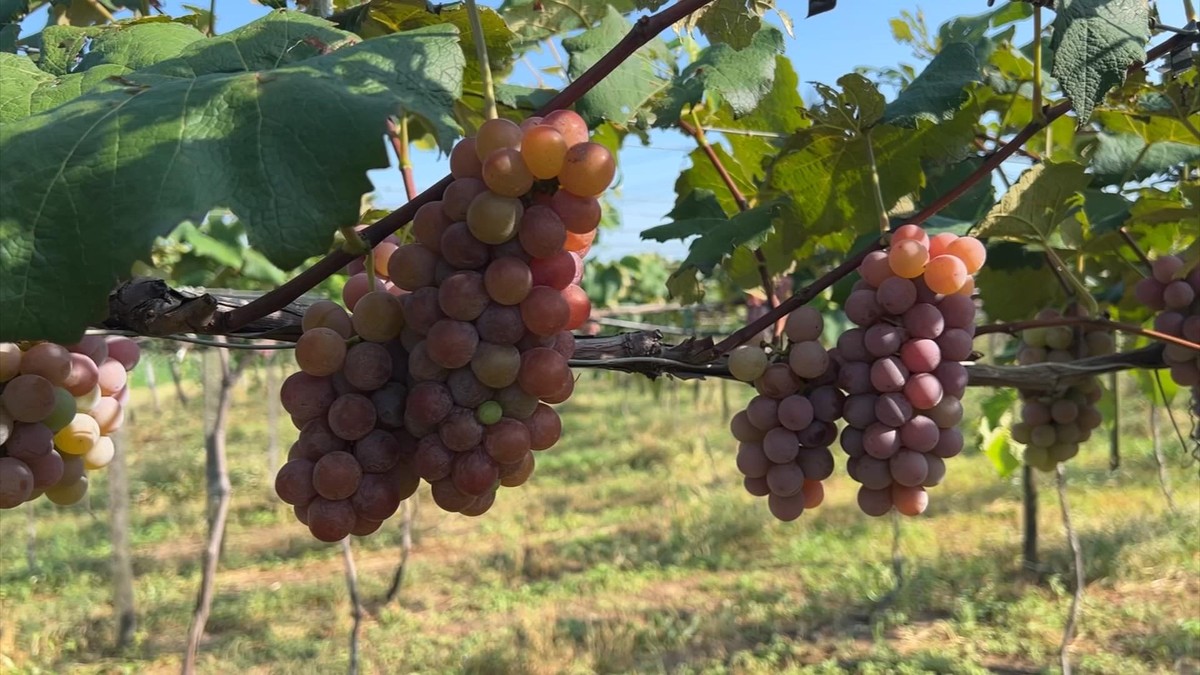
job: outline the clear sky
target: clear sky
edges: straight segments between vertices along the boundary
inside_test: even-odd
[[[842,0],[834,11],[804,20],[802,10],[806,3],[781,3],[793,12],[795,38],[786,38],[787,50],[802,83],[814,81],[832,83],[858,66],[894,66],[900,63],[917,63],[908,48],[893,41],[888,21],[904,10],[922,10],[932,31],[949,18],[957,15],[982,13],[988,10],[986,0]],[[687,251],[680,241],[663,244],[641,241],[639,232],[664,221],[664,216],[674,205],[674,179],[689,164],[686,155],[695,147],[691,139],[675,131],[652,132],[648,148],[631,137],[619,157],[621,183],[614,198],[623,222],[619,231],[605,231],[592,255],[602,260],[644,251],[656,251],[678,259]],[[217,33],[225,33],[269,12],[269,8],[247,0],[216,0]],[[394,169],[371,172],[379,206],[395,208],[406,200],[398,172]],[[414,157],[414,173],[418,190],[423,190],[449,172],[446,158],[433,153],[417,152]],[[1184,25],[1182,2],[1159,2],[1161,19],[1167,25]],[[25,19],[23,35],[38,31],[46,23],[45,9]],[[529,85],[534,82],[529,70],[519,63],[513,73],[514,82]],[[170,14],[181,13],[181,1],[167,0],[163,8]],[[532,55],[535,67],[553,62],[546,55]],[[552,76],[545,77],[547,86],[562,87],[563,83]],[[495,7],[499,2],[486,0],[479,4]]]

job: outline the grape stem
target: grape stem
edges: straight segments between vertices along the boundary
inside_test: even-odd
[[[388,137],[397,156],[399,168],[403,181],[407,200],[413,200],[417,194],[413,172],[413,167],[410,155],[410,147],[408,131],[408,120],[406,115],[402,115],[398,126],[393,120],[388,119]]]
[[[1073,640],[1080,606],[1083,598],[1085,580],[1083,555],[1077,534],[1072,525],[1068,503],[1065,466],[1060,462],[1056,467],[1056,485],[1064,529],[1072,555],[1075,586],[1060,646],[1060,665],[1064,675],[1069,675],[1072,671],[1069,655],[1069,649]]]
[[[983,179],[989,176],[993,170],[1015,153],[1039,131],[1070,110],[1072,106],[1070,100],[1065,100],[1045,109],[1043,117],[1030,122],[1007,142],[988,155],[977,169],[945,193],[907,220],[905,224],[921,224],[939,212]],[[880,241],[875,241],[854,256],[784,301],[777,307],[732,334],[713,347],[709,356],[718,356],[729,352],[748,341],[777,320],[804,305],[842,278],[853,272],[870,252],[883,249]],[[1148,63],[1192,41],[1191,37],[1176,35],[1147,51],[1144,63]]]
[[[1200,345],[1180,337],[1173,336],[1132,324],[1119,322],[1097,317],[1059,317],[1050,319],[1038,319],[1015,322],[986,324],[976,327],[976,336],[992,333],[1005,333],[1014,334],[1028,328],[1034,328],[1064,326],[1083,326],[1109,329],[1126,333],[1139,335],[1161,342],[1173,344],[1200,352]]]
[[[681,0],[656,13],[641,17],[629,32],[605,55],[533,114],[538,117],[572,105],[636,52],[660,33],[711,2],[713,0]],[[334,251],[282,285],[251,302],[234,309],[216,314],[213,319],[214,334],[233,331],[255,320],[282,309],[346,265],[354,257],[341,251]],[[440,198],[453,177],[447,175],[407,203],[362,231],[361,235],[373,246],[390,234],[407,225],[420,206]]]
[[[1118,228],[1118,232],[1128,246],[1145,266],[1146,270],[1143,270],[1143,276],[1146,276],[1146,272],[1152,269],[1152,262],[1144,250],[1139,246],[1137,242],[1129,232],[1125,226]]]
[[[479,11],[475,0],[465,0],[472,37],[475,44],[477,57],[480,67],[483,87],[484,109],[484,115],[486,119],[495,119],[498,115],[493,81],[487,49],[486,40],[481,21]]]
[[[357,675],[359,668],[359,637],[361,624],[364,613],[358,587],[357,572],[352,550],[350,537],[345,537],[341,541],[346,580],[351,607],[352,624],[349,637],[348,675]]]
[[[739,188],[708,140],[693,109],[692,114],[695,125],[683,119],[679,119],[679,126],[686,133],[690,135],[705,154],[730,193],[738,208],[742,213],[750,209],[749,202]],[[759,247],[752,250],[757,263],[757,268],[769,308],[773,309],[779,304],[777,299],[765,256]],[[775,322],[775,336],[779,336],[783,329],[783,319]]]

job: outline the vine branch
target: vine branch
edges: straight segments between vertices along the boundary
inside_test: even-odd
[[[1160,342],[1169,343],[1200,352],[1200,345],[1180,337],[1173,336],[1132,324],[1119,322],[1097,317],[1061,317],[1050,319],[1037,319],[1017,322],[986,324],[978,326],[976,330],[976,336],[992,333],[1003,333],[1014,334],[1025,329],[1062,326],[1078,326],[1102,328],[1143,336]]]
[[[590,68],[532,114],[540,116],[572,105],[637,51],[660,33],[709,3],[713,0],[681,0],[658,12],[640,18],[629,32],[606,54]],[[340,251],[333,251],[295,277],[270,292],[243,306],[213,316],[215,333],[236,330],[255,320],[284,308],[350,262],[354,257]],[[363,238],[372,246],[376,245],[388,235],[407,225],[419,207],[440,197],[453,178],[448,175],[407,203],[362,231]]]

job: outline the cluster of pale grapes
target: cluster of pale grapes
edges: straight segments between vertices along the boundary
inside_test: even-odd
[[[296,489],[280,488],[280,496],[291,503],[309,501],[306,513],[297,512],[319,538],[333,540],[371,527],[398,499],[389,493],[386,506],[367,514],[354,503],[354,483],[371,472],[359,457],[357,474],[349,460],[359,455],[360,433],[386,432],[397,439],[398,461],[388,470],[403,489],[388,486],[403,499],[415,491],[417,477],[429,481],[434,502],[444,510],[475,516],[491,508],[498,488],[521,486],[534,471],[534,453],[552,447],[561,436],[562,423],[551,405],[567,401],[575,385],[568,363],[576,347],[572,332],[587,320],[592,306],[578,283],[601,217],[599,197],[615,177],[614,159],[606,147],[589,141],[585,121],[572,111],[559,111],[518,124],[502,119],[490,120],[454,147],[449,158],[453,179],[440,200],[423,205],[413,217],[410,244],[393,239],[379,244],[364,263],[373,269],[354,270],[342,293],[350,314],[332,312],[308,321],[296,351],[304,379],[325,392],[320,400],[301,395],[295,404],[309,408],[305,421],[324,418],[322,433],[354,445],[341,450],[332,497],[324,494],[318,476],[324,456],[306,458],[311,464],[288,470],[287,481],[297,480]],[[379,357],[375,390],[345,373],[354,350],[372,344]],[[315,526],[312,505],[344,500],[337,527]],[[358,422],[353,431],[339,431],[352,415]],[[312,341],[311,360],[301,352],[306,339]],[[321,337],[308,337],[320,327]]]
[[[788,315],[785,326],[788,344],[775,362],[761,347],[743,345],[729,354],[728,366],[731,374],[740,380],[753,383],[758,393],[731,421],[731,432],[739,444],[735,465],[744,477],[744,487],[752,495],[767,498],[769,510],[778,519],[788,521],[798,518],[805,510],[819,506],[825,497],[822,482],[832,474],[836,463],[829,447],[837,438],[836,420],[842,415],[843,394],[836,387],[837,365],[820,341],[824,323],[821,314],[813,308],[801,307]]]
[[[81,501],[88,489],[87,471],[105,468],[114,458],[115,447],[110,435],[122,426],[129,396],[128,375],[141,358],[137,343],[126,337],[89,335],[76,344],[65,346],[50,342],[0,343],[0,509],[10,509],[45,494],[54,504],[69,505]]]
[[[1098,378],[1092,377],[1073,384],[1063,390],[1050,393],[1021,390],[1020,421],[1011,427],[1011,439],[1025,446],[1023,461],[1028,465],[1043,471],[1052,471],[1058,463],[1065,462],[1077,454],[1080,446],[1101,423],[1101,415],[1096,405],[1103,393]],[[1017,364],[1026,365],[1047,362],[1067,362],[1082,358],[1112,354],[1115,350],[1115,339],[1112,331],[1102,328],[1089,328],[1066,326],[1054,326],[1023,329],[1017,355]],[[1035,316],[1038,321],[1061,319],[1064,315],[1053,309],[1044,309]],[[1084,315],[1077,304],[1067,309],[1067,316],[1080,317]]]
[[[870,253],[859,266],[859,279],[842,307],[847,318],[856,325],[838,338],[837,355],[841,361],[837,383],[847,396],[842,414],[846,422],[839,441],[848,457],[847,473],[861,485],[856,499],[865,514],[880,517],[894,508],[903,515],[919,515],[928,505],[927,488],[937,485],[945,475],[945,460],[962,452],[964,440],[958,426],[963,414],[961,400],[967,385],[967,371],[961,362],[970,359],[975,328],[974,275],[983,266],[987,252],[979,240],[943,232],[931,237],[919,226],[905,224],[892,234],[889,249]]]

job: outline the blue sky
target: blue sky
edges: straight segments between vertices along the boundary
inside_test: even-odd
[[[932,30],[952,16],[988,11],[986,0],[926,0],[919,2],[883,0],[843,0],[834,11],[809,19],[802,18],[803,3],[784,3],[792,12],[795,23],[795,38],[788,38],[786,51],[803,82],[830,82],[859,66],[894,66],[900,63],[917,63],[908,48],[893,41],[888,21],[904,10],[921,10]],[[622,226],[619,231],[606,231],[593,251],[594,258],[609,259],[644,251],[657,251],[672,258],[681,258],[687,249],[680,241],[663,244],[641,241],[638,232],[665,221],[663,217],[674,206],[674,178],[688,166],[687,154],[695,147],[691,139],[675,131],[652,132],[648,148],[630,138],[620,156],[621,183],[613,199],[621,214]],[[249,0],[216,0],[217,33],[229,32],[271,10]],[[379,206],[395,208],[406,200],[398,172],[394,168],[371,172]],[[414,157],[414,173],[418,190],[423,190],[449,172],[446,159],[431,152],[417,152]],[[1159,3],[1162,22],[1177,26],[1185,24],[1182,2]],[[26,18],[24,34],[37,32],[46,22],[44,9]],[[521,84],[533,84],[530,71],[519,63],[511,79]],[[536,68],[553,63],[547,54],[534,54],[531,59]],[[181,2],[170,0],[163,7],[170,14],[181,13]],[[546,75],[546,86],[562,87],[562,81]],[[500,3],[488,0],[479,4],[494,7]]]

